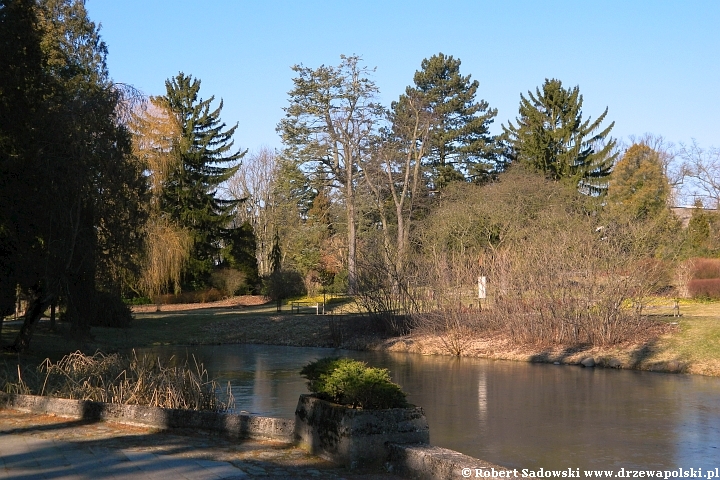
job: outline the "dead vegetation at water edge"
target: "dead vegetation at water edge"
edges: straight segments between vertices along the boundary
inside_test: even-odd
[[[163,361],[158,356],[138,355],[134,352],[129,356],[114,354],[107,355],[99,352],[89,356],[78,351],[65,356],[55,363],[47,359],[36,367],[6,364],[0,371],[0,384],[6,393],[36,395],[128,405],[140,405],[176,409],[218,411],[233,409],[234,403],[229,383],[224,395],[220,394],[221,387],[214,380],[209,379],[207,371],[202,363],[198,363],[194,356],[183,361],[173,357]]]

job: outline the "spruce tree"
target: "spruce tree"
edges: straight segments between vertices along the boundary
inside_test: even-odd
[[[615,122],[601,130],[601,125],[607,114],[607,109],[594,121],[582,119],[583,98],[577,86],[570,89],[563,88],[561,81],[554,79],[550,80],[546,79],[541,89],[537,87],[535,95],[530,91],[527,98],[521,94],[521,99],[516,126],[509,122],[507,127],[503,126],[503,136],[508,148],[507,155],[510,161],[518,161],[530,166],[552,179],[569,179],[578,185],[580,191],[587,194],[595,194],[604,193],[607,189],[607,178],[611,171],[617,154],[611,153],[616,143],[614,139],[607,138]]]
[[[245,152],[233,151],[233,136],[238,124],[228,129],[220,119],[220,113],[223,105],[222,100],[215,110],[210,109],[215,96],[205,100],[199,98],[200,80],[180,72],[177,76],[166,81],[166,94],[164,100],[172,113],[176,115],[181,128],[181,136],[173,146],[173,153],[179,160],[177,168],[170,172],[163,188],[161,209],[176,224],[192,233],[194,245],[185,276],[185,284],[193,288],[203,287],[219,257],[223,238],[227,233],[227,227],[234,215],[234,210],[239,201],[219,198],[218,187],[234,175]]]
[[[394,121],[402,121],[404,105],[410,98],[421,99],[432,118],[428,152],[425,161],[432,171],[432,181],[435,187],[440,187],[454,180],[469,180],[479,182],[488,180],[504,167],[496,145],[495,137],[489,133],[489,127],[497,114],[497,109],[491,109],[485,100],[475,100],[479,84],[477,80],[471,80],[471,75],[463,76],[460,73],[461,60],[440,53],[422,61],[421,69],[414,74],[414,87],[407,87],[406,92],[399,100],[392,105]]]

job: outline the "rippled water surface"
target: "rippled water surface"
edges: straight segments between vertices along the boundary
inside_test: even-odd
[[[720,466],[720,379],[704,377],[500,361],[378,352],[357,352],[326,349],[251,345],[212,346],[163,348],[156,351],[181,357],[191,353],[204,363],[211,376],[223,383],[230,381],[238,410],[265,415],[292,418],[299,394],[308,392],[298,372],[302,366],[318,357],[343,355],[366,361],[372,366],[388,368],[394,381],[407,392],[409,401],[424,408],[429,422],[432,443],[512,468],[605,468],[624,469],[713,468]]]

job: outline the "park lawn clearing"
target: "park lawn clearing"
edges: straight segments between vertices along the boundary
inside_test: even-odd
[[[680,306],[681,316],[677,320],[680,328],[678,333],[663,337],[660,341],[660,345],[676,356],[678,360],[686,364],[688,373],[720,376],[720,302],[701,302],[683,301]]]

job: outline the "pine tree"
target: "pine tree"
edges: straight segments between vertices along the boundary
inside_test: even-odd
[[[179,166],[170,172],[163,187],[161,208],[176,224],[192,233],[194,245],[185,276],[185,283],[195,288],[204,286],[218,258],[226,228],[233,216],[238,200],[229,200],[218,197],[218,187],[234,175],[245,152],[232,151],[234,143],[232,137],[238,125],[225,130],[226,125],[220,119],[220,113],[223,106],[222,100],[216,109],[210,110],[215,97],[205,100],[199,99],[200,81],[180,72],[177,76],[166,81],[166,95],[162,98],[170,110],[177,117],[181,130],[181,136],[173,147],[173,153],[179,160]]]
[[[716,214],[712,214],[706,210],[701,200],[695,200],[693,211],[685,233],[684,252],[686,257],[702,257],[715,256],[717,252],[717,228],[713,228],[717,223],[717,218]]]
[[[508,147],[507,155],[511,161],[518,161],[531,166],[552,179],[569,179],[577,184],[581,192],[588,194],[604,193],[607,188],[607,178],[610,173],[617,154],[612,153],[616,141],[608,136],[615,122],[600,131],[601,125],[607,114],[607,108],[594,122],[589,118],[583,121],[582,114],[583,97],[579,92],[579,87],[568,89],[563,88],[561,81],[554,79],[550,80],[546,79],[541,89],[537,88],[535,94],[528,92],[528,99],[522,94],[516,126],[509,122],[507,127],[503,126],[503,135]]]
[[[460,74],[461,60],[440,53],[422,61],[421,69],[414,74],[414,87],[407,87],[405,95],[392,105],[394,121],[402,121],[404,106],[409,99],[421,99],[432,118],[432,124],[425,163],[431,167],[434,186],[442,186],[454,180],[466,179],[478,182],[486,181],[504,168],[496,144],[495,137],[489,133],[489,127],[497,114],[497,109],[491,109],[485,100],[475,100],[479,85],[478,81]]]
[[[276,229],[273,239],[273,244],[272,248],[270,252],[270,256],[269,261],[272,274],[278,272],[282,269],[282,253],[280,245],[280,239],[278,231]]]

